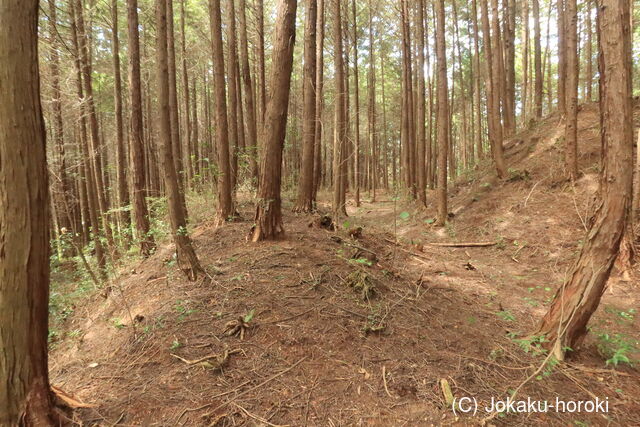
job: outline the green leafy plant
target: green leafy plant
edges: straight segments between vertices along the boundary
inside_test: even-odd
[[[508,321],[515,321],[516,319],[515,317],[510,311],[506,310],[502,310],[495,313],[499,317],[503,320]]]
[[[625,335],[620,333],[611,334],[605,332],[597,334],[598,339],[597,348],[601,355],[606,358],[605,364],[617,366],[620,364],[627,364],[631,365],[635,362],[632,359],[632,354],[638,352],[637,342]]]

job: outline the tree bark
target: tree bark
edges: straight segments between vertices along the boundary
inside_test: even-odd
[[[176,59],[175,38],[174,23],[173,0],[166,0],[167,20],[167,41],[168,63],[169,99],[171,142],[172,156],[178,180],[180,192],[184,192],[184,165],[182,153],[182,148],[177,91],[177,76]],[[186,217],[186,204],[183,208]]]
[[[347,216],[345,201],[345,195],[346,189],[342,181],[342,171],[346,169],[346,163],[343,162],[344,152],[346,148],[346,123],[345,100],[344,77],[344,68],[342,26],[340,0],[333,0],[334,22],[334,47],[335,87],[335,99],[334,103],[335,114],[333,160],[333,202],[334,222],[342,215]]]
[[[138,0],[127,0],[128,15],[129,61],[128,67],[129,77],[130,130],[129,153],[130,175],[133,203],[133,211],[136,229],[142,256],[149,257],[155,251],[155,243],[153,237],[150,233],[150,227],[149,214],[146,200],[147,192],[145,184],[145,166],[141,79],[140,62],[140,51],[138,9]]]
[[[361,160],[360,121],[360,112],[359,89],[358,55],[358,33],[357,22],[356,1],[352,0],[353,28],[354,68],[354,97],[355,109],[354,114],[355,118],[354,141],[354,161],[354,196],[356,208],[360,206],[360,198],[361,168]]]
[[[249,158],[252,180],[257,183],[258,177],[257,150],[257,128],[256,105],[254,97],[254,89],[250,71],[247,34],[246,9],[246,5],[245,0],[241,0],[240,4],[241,12],[239,13],[240,23],[240,41],[241,71],[245,97],[246,113],[245,117],[247,130],[246,153]]]
[[[534,87],[534,110],[536,119],[540,119],[542,116],[543,81],[543,72],[541,56],[541,41],[540,18],[539,0],[532,0],[534,20],[534,72],[535,76]]]
[[[227,115],[226,92],[224,70],[224,63],[221,22],[220,0],[210,0],[210,23],[212,39],[213,77],[214,82],[216,123],[215,130],[217,142],[219,176],[218,181],[218,201],[217,224],[221,225],[233,215],[234,209],[232,198],[232,192],[231,169],[229,151],[229,137]]]
[[[186,189],[190,188],[193,184],[194,166],[194,160],[196,160],[194,146],[195,142],[192,138],[192,129],[190,101],[189,79],[187,65],[186,42],[186,33],[185,29],[186,25],[185,6],[186,0],[180,0],[180,24],[181,46],[181,66],[183,86],[183,107],[185,143],[183,145],[184,173],[185,173]]]
[[[91,75],[90,50],[88,44],[88,37],[86,33],[81,0],[71,0],[74,2],[75,20],[75,25],[77,34],[79,57],[82,75],[83,91],[86,98],[86,110],[88,117],[91,140],[89,155],[92,166],[96,189],[99,214],[107,243],[112,252],[115,251],[115,247],[110,222],[107,214],[108,206],[105,195],[104,175],[102,165],[102,145],[100,135],[100,131],[93,93],[92,80]]]
[[[486,67],[487,89],[488,131],[492,154],[495,165],[498,178],[504,177],[506,173],[506,167],[504,162],[503,145],[503,133],[502,124],[500,118],[500,93],[499,89],[500,85],[498,76],[499,64],[502,60],[493,51],[494,42],[490,30],[487,0],[480,0],[481,6],[485,60]],[[493,30],[496,31],[496,25]]]
[[[317,5],[315,0],[308,0],[305,27],[304,61],[303,80],[303,142],[302,162],[301,167],[297,201],[293,211],[300,212],[311,212],[313,208],[313,185],[315,138],[316,108],[316,36],[317,14]]]
[[[49,280],[49,200],[46,157],[45,131],[39,94],[40,90],[38,63],[38,0],[5,0],[0,6],[0,80],[4,89],[0,92],[0,223],[2,227],[0,234],[0,346],[2,353],[0,362],[0,425],[54,426],[49,385],[47,353]]]
[[[444,0],[436,0],[435,4],[436,18],[436,46],[437,68],[437,82],[438,124],[437,128],[438,150],[437,201],[437,215],[436,224],[440,226],[444,226],[448,218],[447,197],[447,160],[449,140],[449,116],[446,54],[445,35],[445,23]]]
[[[252,237],[252,241],[270,240],[282,237],[284,233],[281,210],[281,188],[282,156],[286,131],[287,116],[289,100],[291,74],[293,66],[293,52],[295,41],[295,21],[297,4],[297,0],[279,0],[278,5],[274,41],[271,77],[271,95],[267,108],[263,133],[264,147],[264,153],[260,169],[261,173],[255,220],[256,225]]]
[[[557,0],[558,45],[558,68],[557,72],[558,76],[557,85],[558,85],[557,89],[558,111],[561,118],[564,118],[566,111],[566,95],[565,91],[566,81],[566,54],[567,50],[566,45],[566,32],[565,28],[566,24],[565,9],[565,0]]]
[[[424,46],[425,42],[424,23],[424,4],[423,0],[419,0],[417,5],[418,11],[417,22],[418,38],[418,58],[417,77],[418,81],[417,106],[417,136],[417,159],[416,164],[417,174],[417,192],[419,204],[426,207],[426,168],[425,163],[426,149],[425,126],[426,117],[425,106],[425,84],[424,71],[425,63]]]
[[[189,280],[196,280],[198,275],[204,272],[194,251],[191,240],[188,234],[184,199],[179,186],[177,172],[173,158],[173,146],[171,140],[171,134],[170,93],[170,47],[168,43],[167,6],[166,0],[156,0],[156,49],[158,100],[158,118],[161,166],[167,199],[172,235],[176,247],[177,265]]]
[[[315,113],[316,114],[314,126],[314,178],[313,203],[317,198],[317,193],[322,180],[322,142],[323,130],[322,115],[324,103],[324,96],[323,92],[324,80],[324,38],[325,30],[324,26],[325,6],[324,0],[318,0],[317,9],[316,38],[316,89],[315,100],[316,104]]]
[[[112,10],[112,40],[114,79],[114,101],[116,129],[116,178],[118,202],[118,206],[121,210],[119,213],[120,231],[125,237],[123,241],[126,247],[130,241],[130,236],[131,218],[127,207],[130,203],[126,171],[126,146],[124,136],[123,114],[122,107],[122,84],[120,64],[120,50],[118,16],[118,0],[112,0],[111,8]]]
[[[231,180],[232,194],[235,193],[238,181],[238,162],[239,134],[241,131],[238,126],[238,93],[236,84],[238,63],[236,41],[235,8],[234,1],[227,1],[227,58],[227,82],[229,102],[228,107],[228,126],[229,144],[231,152]]]
[[[577,4],[576,0],[565,0],[566,4],[565,19],[566,53],[566,81],[565,92],[566,96],[565,105],[566,110],[565,133],[565,167],[567,178],[572,181],[576,180],[578,176],[577,141],[577,113],[579,74],[577,31]]]
[[[631,52],[629,14],[629,0],[598,0],[598,28],[600,36],[601,118],[601,138],[603,161],[599,192],[600,200],[591,222],[591,226],[580,254],[569,279],[557,292],[551,306],[534,335],[546,337],[545,346],[552,351],[557,359],[562,360],[568,349],[575,350],[580,346],[587,332],[587,323],[597,308],[616,258],[627,225],[632,189],[632,158],[633,148],[632,119]]]

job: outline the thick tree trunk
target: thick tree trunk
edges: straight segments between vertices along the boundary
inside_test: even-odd
[[[569,280],[558,291],[549,309],[534,335],[545,335],[547,348],[553,351],[556,358],[563,359],[568,348],[576,351],[587,332],[587,323],[597,308],[616,258],[627,224],[632,188],[632,156],[633,150],[632,117],[631,52],[629,14],[629,0],[598,0],[598,29],[600,34],[601,120],[601,139],[603,150],[603,168],[601,174],[599,194],[601,199],[591,222],[591,227]]]
[[[2,227],[0,234],[0,347],[2,351],[0,364],[0,426],[53,426],[47,357],[49,274],[49,201],[46,156],[45,131],[39,95],[40,91],[38,63],[38,0],[5,0],[0,5],[0,80],[3,88],[0,92],[0,223]]]
[[[303,146],[301,171],[296,205],[293,211],[300,212],[311,212],[313,208],[313,185],[315,138],[316,108],[316,40],[317,10],[316,0],[308,0],[305,27],[303,86]]]
[[[172,234],[176,249],[177,260],[178,266],[190,280],[196,280],[198,274],[204,272],[195,253],[187,230],[186,213],[184,209],[184,199],[179,186],[177,172],[173,158],[173,146],[171,142],[171,113],[169,63],[169,53],[167,15],[167,7],[166,0],[156,0],[156,52],[158,96],[158,117],[161,166],[167,199]]]
[[[134,220],[142,256],[147,257],[152,254],[155,249],[155,243],[153,237],[150,233],[150,227],[149,214],[146,199],[147,192],[145,182],[145,164],[141,83],[139,27],[138,12],[138,0],[127,0],[128,15],[129,61],[128,67],[129,77],[129,101],[130,107],[129,156],[131,188],[133,201],[133,208]]]
[[[448,218],[447,197],[447,160],[449,140],[449,116],[446,54],[445,35],[445,23],[444,0],[436,0],[435,4],[436,18],[436,46],[437,68],[437,91],[438,113],[437,139],[438,141],[438,165],[437,188],[437,215],[436,224],[441,226],[445,225]]]
[[[224,70],[224,63],[221,22],[220,0],[210,0],[210,21],[212,40],[213,70],[216,123],[215,129],[217,144],[219,177],[218,178],[218,203],[217,222],[220,226],[234,214],[234,208],[232,198],[232,192],[231,169],[229,151],[229,137],[227,115],[226,92]]]
[[[565,105],[566,110],[565,133],[565,171],[568,178],[572,181],[576,180],[578,176],[577,141],[577,114],[579,74],[577,31],[577,4],[576,0],[566,0],[565,20],[566,50],[566,81],[565,92],[566,96]]]
[[[279,0],[277,10],[276,26],[274,35],[273,62],[271,74],[271,86],[270,99],[267,108],[263,133],[264,147],[264,153],[260,169],[261,173],[255,221],[256,225],[251,239],[255,242],[262,240],[277,239],[284,235],[281,210],[281,191],[282,153],[284,146],[289,98],[291,74],[293,65],[293,53],[295,41],[295,23],[297,0]]]

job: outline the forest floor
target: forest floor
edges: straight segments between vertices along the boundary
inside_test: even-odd
[[[562,178],[562,127],[552,115],[505,142],[510,178],[496,181],[488,163],[459,178],[450,195],[451,222],[444,229],[432,226],[433,208],[419,209],[390,193],[379,192],[374,203],[366,192],[360,207],[349,205],[346,229],[363,228],[359,237],[321,227],[319,215],[291,214],[291,201],[285,202],[285,241],[254,243],[246,241],[254,211],[249,200],[238,207],[245,220],[215,228],[206,221],[195,226],[193,235],[199,257],[210,276],[189,283],[176,269],[171,244],[161,245],[155,255],[124,270],[106,298],[98,292],[81,299],[62,324],[50,358],[52,384],[92,407],[74,412],[74,421],[83,425],[197,425],[332,425],[468,425],[483,422],[500,425],[640,425],[640,372],[623,359],[638,360],[638,268],[625,276],[615,271],[582,349],[564,363],[545,362],[545,355],[538,352],[536,339],[527,339],[576,258],[597,185],[599,148],[597,104],[583,106],[579,123],[580,165],[583,175],[573,187]],[[516,399],[579,401],[608,400],[608,413],[530,413],[490,415],[482,409],[494,399],[504,399],[522,384]],[[480,406],[477,416],[456,414],[447,406],[442,379],[447,381],[455,398],[476,397]],[[433,245],[456,242],[489,242],[489,247],[452,247]],[[329,205],[320,203],[319,212],[329,212]],[[229,327],[244,335],[228,335]]]

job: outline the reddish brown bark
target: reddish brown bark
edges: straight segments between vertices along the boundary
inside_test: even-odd
[[[264,152],[260,169],[260,180],[255,220],[255,227],[251,240],[256,241],[281,238],[284,234],[281,210],[281,194],[282,154],[285,139],[290,87],[291,73],[293,66],[293,52],[295,41],[295,20],[297,4],[297,0],[279,0],[277,9],[277,13],[272,62],[270,99],[267,108],[263,133],[264,147]]]
[[[313,184],[315,141],[316,103],[316,39],[317,5],[315,0],[308,0],[305,27],[304,61],[303,80],[303,150],[297,201],[293,211],[300,212],[311,212],[313,208]]]
[[[47,355],[49,278],[49,203],[44,124],[39,94],[40,90],[38,63],[38,0],[7,0],[2,3],[0,15],[0,79],[3,89],[0,93],[0,223],[2,227],[0,234],[0,349],[0,426],[53,426],[52,405],[49,387]]]
[[[600,35],[600,60],[601,96],[600,104],[603,165],[600,182],[599,195],[600,200],[592,219],[590,228],[577,261],[568,280],[559,290],[535,334],[545,336],[547,348],[552,350],[556,358],[563,359],[568,348],[575,350],[580,346],[587,332],[587,324],[599,304],[618,253],[626,229],[630,209],[632,186],[632,165],[633,143],[631,67],[631,50],[628,0],[598,0],[598,27]]]

